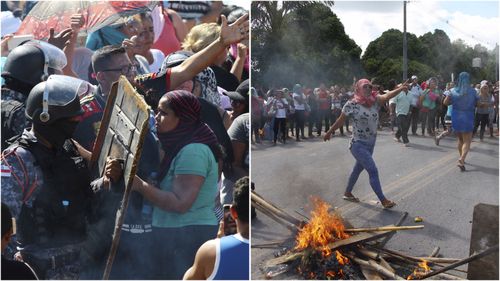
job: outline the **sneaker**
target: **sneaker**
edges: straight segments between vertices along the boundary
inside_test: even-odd
[[[439,146],[440,138],[439,137],[435,137],[434,140],[435,140],[435,144],[438,146]]]
[[[392,139],[396,142],[401,142],[400,138],[399,138],[396,137]]]
[[[410,143],[405,143],[404,146],[406,147],[410,147]]]

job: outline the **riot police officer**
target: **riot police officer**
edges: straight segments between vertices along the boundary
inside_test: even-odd
[[[59,72],[66,66],[67,62],[65,55],[60,49],[48,43],[40,41],[29,41],[15,48],[9,53],[1,75],[5,80],[5,86],[2,87],[1,96],[2,129],[1,134],[1,146],[2,152],[7,146],[7,140],[13,137],[21,134],[24,129],[31,125],[24,115],[25,101],[32,88],[40,82],[44,81],[51,74]]]
[[[8,205],[17,221],[17,246],[23,259],[33,266],[38,275],[45,279],[77,279],[80,267],[80,252],[87,239],[87,230],[89,223],[98,219],[94,214],[95,207],[101,204],[102,196],[106,193],[104,187],[109,180],[103,177],[91,182],[91,176],[86,159],[82,157],[79,151],[80,147],[71,138],[78,121],[78,116],[83,113],[78,96],[91,89],[85,81],[63,75],[51,75],[47,81],[37,84],[31,91],[26,101],[26,117],[32,124],[31,129],[25,129],[21,136],[16,140],[3,152],[1,157],[2,173],[2,202]],[[122,169],[117,162],[111,160],[106,168],[111,179],[118,179]]]

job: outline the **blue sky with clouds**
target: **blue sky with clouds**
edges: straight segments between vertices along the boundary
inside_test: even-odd
[[[492,50],[499,41],[499,1],[420,1],[410,1],[407,5],[407,31],[420,36],[435,29],[441,29],[445,31],[452,41],[462,38],[470,47],[478,43]],[[337,1],[333,9],[343,24],[346,32],[364,51],[369,43],[377,38],[385,31],[392,28],[403,30],[403,1]]]

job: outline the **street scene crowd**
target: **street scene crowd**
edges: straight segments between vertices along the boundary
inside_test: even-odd
[[[249,135],[250,127],[249,104],[249,12],[238,6],[229,6],[217,1],[2,1],[1,82],[2,137],[1,150],[2,252],[1,279],[129,279],[219,279],[244,280],[249,278]],[[149,106],[149,123],[123,223],[117,252],[113,259],[108,259],[117,213],[123,199],[123,168],[120,159],[108,157],[104,171],[91,171],[95,142],[100,130],[107,130],[101,123],[111,92],[116,91],[117,80],[125,78]]]
[[[323,83],[316,88],[308,88],[296,83],[291,91],[287,88],[257,89],[252,88],[252,143],[256,145],[286,145],[288,141],[302,142],[320,136],[326,141],[336,134],[350,137],[349,149],[356,161],[342,199],[359,203],[359,199],[352,194],[353,187],[362,171],[367,170],[370,180],[370,184],[384,208],[392,208],[396,203],[385,198],[380,182],[376,165],[372,157],[378,132],[384,129],[392,131],[394,141],[407,147],[412,145],[410,139],[414,137],[427,137],[430,145],[439,145],[441,139],[449,135],[456,136],[459,155],[457,166],[462,171],[466,171],[465,162],[473,138],[483,141],[485,137],[497,138],[499,134],[498,120],[499,92],[498,81],[479,81],[475,84],[471,83],[469,73],[462,72],[456,81],[444,82],[441,77],[430,77],[421,83],[416,75],[397,86],[395,78],[387,82],[362,79],[353,79],[353,85],[332,85],[329,89]]]

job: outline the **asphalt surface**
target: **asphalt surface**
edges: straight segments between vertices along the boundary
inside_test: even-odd
[[[308,216],[311,209],[310,196],[317,196],[340,210],[343,217],[356,227],[382,226],[396,223],[404,211],[410,213],[402,225],[424,225],[425,229],[404,231],[400,231],[386,244],[386,248],[403,252],[413,256],[428,256],[436,246],[440,247],[440,254],[445,257],[454,258],[463,258],[469,256],[469,249],[474,205],[481,203],[499,205],[499,158],[498,137],[494,138],[485,137],[484,142],[474,139],[471,150],[466,160],[466,172],[461,172],[457,166],[458,155],[455,136],[450,136],[441,140],[440,146],[436,146],[432,137],[410,136],[410,146],[406,147],[394,141],[389,128],[379,131],[374,156],[385,197],[396,202],[397,206],[390,210],[383,210],[369,184],[368,174],[364,171],[360,176],[352,193],[361,199],[361,203],[353,203],[343,200],[342,196],[355,161],[348,149],[349,137],[336,135],[330,142],[323,142],[322,138],[316,137],[299,142],[289,139],[285,145],[272,146],[269,141],[252,145],[251,172],[256,191],[266,199],[298,218],[303,215]],[[259,212],[256,219],[252,220],[251,239],[252,246],[291,237],[291,232]],[[252,279],[265,279],[263,264],[278,252],[279,248],[252,248]],[[299,277],[288,274],[276,278],[292,279]],[[415,216],[423,217],[423,223],[414,223]]]

